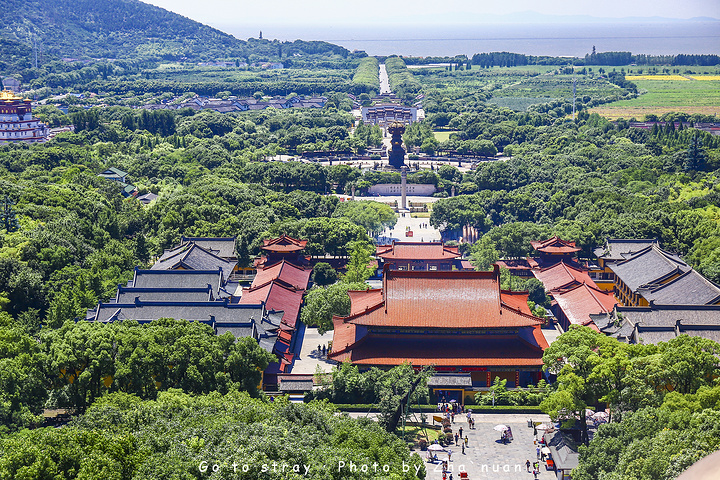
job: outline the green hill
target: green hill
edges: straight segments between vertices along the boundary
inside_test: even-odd
[[[264,41],[246,42],[213,28],[166,10],[134,0],[6,0],[3,5],[6,13],[0,21],[0,36],[7,42],[17,42],[31,48],[34,37],[42,57],[46,59],[54,57],[119,59],[124,58],[153,58],[169,60],[189,59],[194,60],[213,60],[247,58],[253,54],[269,58],[307,47],[318,53],[324,52],[344,55],[348,52],[341,47],[323,42],[300,42],[304,45],[287,44],[292,48],[278,48],[278,42]]]

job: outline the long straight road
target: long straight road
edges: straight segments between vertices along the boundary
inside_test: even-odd
[[[380,94],[391,93],[389,83],[389,79],[386,68],[385,64],[379,64],[379,69],[380,93]]]

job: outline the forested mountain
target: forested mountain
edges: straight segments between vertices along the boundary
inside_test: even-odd
[[[2,37],[33,47],[35,41],[42,56],[59,57],[124,58],[153,57],[171,60],[184,59],[246,59],[252,54],[279,56],[290,53],[287,49],[278,49],[278,42],[239,40],[228,34],[177,14],[136,0],[104,0],[100,2],[89,0],[10,0],[4,3],[6,14],[2,19]],[[333,53],[348,53],[344,48],[322,42],[301,42],[301,50],[309,49],[308,53],[328,52]]]

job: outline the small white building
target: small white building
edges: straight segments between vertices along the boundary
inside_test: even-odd
[[[368,192],[370,195],[389,196],[397,196],[401,195],[401,184],[376,184],[369,188]],[[432,196],[436,191],[435,185],[429,184],[413,184],[407,183],[407,195],[416,196]]]

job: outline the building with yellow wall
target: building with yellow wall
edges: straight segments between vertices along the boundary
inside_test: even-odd
[[[694,305],[713,304],[720,303],[720,288],[700,275],[679,257],[662,250],[655,244],[641,250],[626,260],[609,265],[614,277],[614,295],[623,306],[648,306],[652,304],[665,305],[677,304]]]

